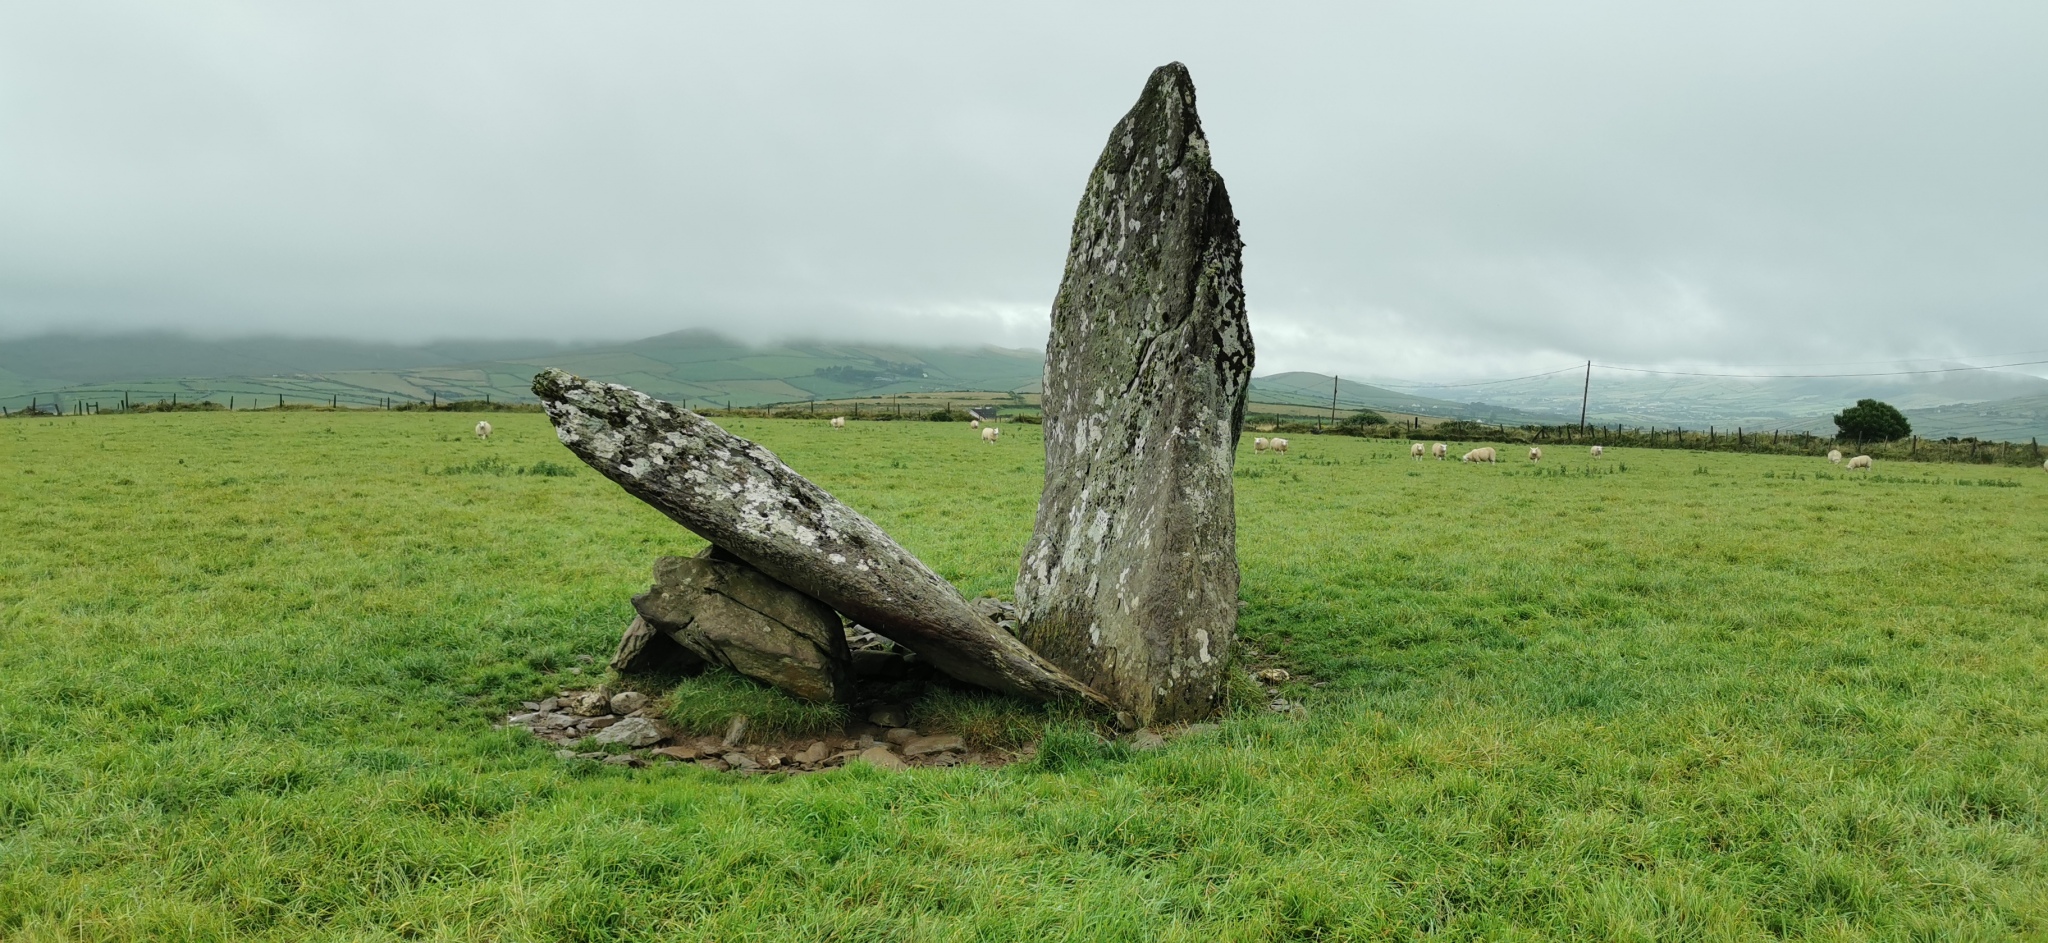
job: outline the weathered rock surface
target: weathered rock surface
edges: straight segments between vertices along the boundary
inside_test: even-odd
[[[614,694],[609,698],[610,712],[620,715],[629,715],[645,707],[649,701],[647,695],[632,691],[627,691]]]
[[[740,561],[701,555],[695,558],[663,557],[655,564],[653,588],[632,600],[641,619],[705,661],[728,666],[739,673],[780,688],[800,698],[816,702],[845,701],[853,695],[852,674],[841,621],[831,608]]]
[[[666,735],[651,719],[636,717],[628,717],[604,728],[593,738],[595,742],[605,744],[621,744],[634,748],[648,746],[664,740]]]
[[[971,684],[1043,700],[1080,700],[1107,708],[1107,700],[974,611],[957,590],[865,518],[789,468],[765,448],[727,433],[698,414],[618,385],[591,382],[552,368],[536,376],[533,386],[564,444],[587,464],[672,519],[763,572],[919,654],[948,675]]]
[[[1232,472],[1254,352],[1244,307],[1238,225],[1196,113],[1194,88],[1186,69],[1176,62],[1154,71],[1135,107],[1114,128],[1078,206],[1064,279],[1054,304],[1044,377],[1045,489],[1015,591],[1023,641],[1145,724],[1208,717],[1220,704],[1227,656],[1235,635],[1238,586]]]

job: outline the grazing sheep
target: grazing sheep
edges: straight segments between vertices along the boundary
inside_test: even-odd
[[[2043,471],[2048,471],[2048,461],[2044,461],[2043,466]]]
[[[979,419],[970,419],[970,429],[981,429],[981,423]]]
[[[1866,455],[1859,455],[1848,460],[1848,470],[1854,470],[1859,468],[1867,470],[1871,469],[1872,465],[1872,461],[1870,457]]]
[[[1838,450],[1830,450],[1827,457],[1831,464],[1840,464],[1842,460],[1842,453]]]
[[[1489,447],[1482,447],[1471,450],[1461,457],[1461,462],[1472,463],[1497,463],[1496,449]]]
[[[1447,443],[1439,442],[1433,446],[1433,453],[1436,459],[1440,461],[1447,460],[1448,452],[1448,447]]]
[[[476,425],[474,430],[475,434],[479,440],[487,440],[492,433],[493,429],[491,425],[488,421],[479,421]]]
[[[1269,447],[1277,454],[1287,454],[1289,446],[1289,441],[1284,438],[1273,438],[1269,440]]]
[[[994,426],[988,426],[981,429],[981,437],[983,441],[992,444],[996,442],[999,436],[1000,431],[998,427]]]
[[[1590,449],[1591,458],[1600,458],[1603,454],[1603,447],[1599,445],[1593,445]]]
[[[1418,442],[1411,445],[1411,457],[1418,460],[1423,459],[1425,455],[1425,444]]]
[[[1532,446],[1529,451],[1529,460],[1533,462],[1540,462],[1542,455],[1541,448]]]
[[[829,421],[832,428],[844,428],[846,425],[846,418],[842,416],[834,417]]]
[[[1264,437],[1255,437],[1253,441],[1255,452],[1265,452],[1269,447],[1269,440]]]

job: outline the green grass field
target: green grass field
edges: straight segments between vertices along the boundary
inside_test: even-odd
[[[2048,938],[2048,475],[1958,466],[1888,465],[1857,481],[1814,459],[1615,449],[1598,466],[1556,447],[1542,469],[1411,462],[1402,443],[1299,435],[1292,456],[1240,454],[1239,501],[1245,637],[1262,655],[1307,677],[1289,688],[1306,718],[1248,710],[1152,753],[1102,745],[1058,715],[1000,708],[1051,725],[1038,760],[1008,767],[743,778],[683,766],[632,770],[561,761],[524,734],[491,728],[513,703],[572,684],[579,655],[607,656],[655,557],[701,544],[568,457],[537,414],[491,416],[499,435],[479,444],[463,414],[268,413],[85,417],[0,424],[0,940],[1453,940],[2020,940]],[[1007,594],[1040,486],[1039,430],[1015,425],[992,447],[953,424],[730,421],[884,527],[967,592]],[[683,698],[759,697],[716,681],[686,682]]]

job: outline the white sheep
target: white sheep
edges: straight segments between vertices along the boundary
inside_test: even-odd
[[[1529,450],[1529,460],[1533,462],[1540,462],[1542,455],[1541,448],[1532,446]]]
[[[1269,447],[1269,439],[1262,437],[1255,437],[1253,441],[1255,452],[1265,452]]]
[[[1831,464],[1840,464],[1843,458],[1842,453],[1838,450],[1829,450],[1827,457]]]
[[[1461,458],[1461,462],[1472,463],[1496,463],[1497,459],[1496,450],[1491,447],[1480,447],[1465,453]]]
[[[479,440],[487,440],[494,430],[488,421],[479,421],[476,425],[474,430],[475,434]]]
[[[1289,441],[1284,438],[1273,438],[1269,440],[1269,447],[1277,454],[1287,454],[1289,446]]]
[[[1000,432],[998,427],[992,425],[981,429],[981,437],[983,441],[992,444],[997,442]]]
[[[1418,442],[1411,444],[1411,457],[1418,460],[1423,459],[1425,455],[1425,444]]]
[[[846,427],[846,418],[842,416],[835,416],[830,421],[830,426],[836,429]]]
[[[2048,461],[2044,461],[2043,466],[2043,471],[2048,471]]]
[[[1448,447],[1447,443],[1439,442],[1433,446],[1433,453],[1436,459],[1440,461],[1447,460],[1448,454]]]
[[[981,421],[977,418],[975,419],[971,419],[969,424],[971,429],[981,429]]]
[[[1603,447],[1599,445],[1593,445],[1590,449],[1591,458],[1600,458],[1603,454]]]
[[[1872,461],[1870,457],[1866,455],[1859,455],[1848,460],[1848,470],[1854,470],[1859,468],[1867,470],[1871,469],[1872,465]]]

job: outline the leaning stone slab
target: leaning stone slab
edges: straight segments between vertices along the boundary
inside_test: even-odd
[[[622,674],[635,674],[664,671],[685,674],[696,674],[704,668],[704,662],[700,657],[650,625],[637,614],[623,635],[610,664],[612,669]]]
[[[1024,642],[1146,724],[1206,718],[1220,706],[1227,656],[1235,635],[1238,587],[1232,472],[1254,351],[1246,316],[1238,225],[1196,113],[1194,88],[1186,68],[1176,62],[1154,71],[1136,105],[1114,126],[1078,207],[1064,277],[1053,307],[1044,378],[1045,486],[1032,539],[1024,552],[1015,595]]]
[[[865,518],[783,464],[768,449],[730,434],[697,414],[622,386],[587,381],[556,369],[539,373],[533,386],[564,444],[594,469],[684,526],[770,576],[913,651],[950,676],[972,684],[1043,700],[1080,700],[1107,708],[1108,701],[976,613],[953,587]]]
[[[641,619],[704,661],[726,666],[743,675],[776,686],[800,698],[816,702],[846,701],[853,695],[851,667],[840,617],[829,607],[785,585],[743,562],[706,555],[693,558],[663,557],[654,566],[654,586],[632,600]]]

